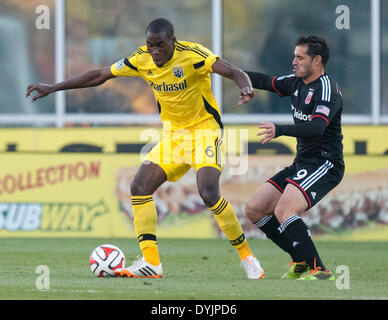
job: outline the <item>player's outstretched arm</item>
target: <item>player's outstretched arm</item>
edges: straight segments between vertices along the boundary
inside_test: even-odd
[[[264,136],[260,141],[261,144],[265,144],[273,139],[283,135],[286,136],[290,136],[299,138],[318,137],[323,135],[327,124],[326,120],[321,117],[314,117],[311,121],[299,123],[291,125],[281,125],[275,124],[271,122],[260,122],[259,128],[264,130],[259,132],[256,136]]]
[[[240,94],[240,98],[237,104],[239,106],[250,101],[250,99],[254,97],[254,92],[251,81],[246,73],[237,67],[222,59],[217,59],[217,61],[213,63],[212,68],[214,73],[220,74],[222,76],[230,79],[234,81],[239,87],[241,89]]]
[[[270,76],[266,74],[258,72],[246,71],[245,71],[249,77],[252,83],[253,87],[253,88],[265,90],[275,92],[275,91],[272,84],[273,77]]]
[[[27,87],[26,98],[29,97],[32,92],[37,91],[37,94],[31,98],[31,102],[46,96],[51,93],[56,91],[72,89],[83,88],[97,86],[102,84],[106,81],[110,79],[115,77],[111,72],[110,68],[106,68],[102,69],[97,69],[89,71],[79,76],[74,77],[64,81],[52,85],[39,83],[35,84],[32,84]]]

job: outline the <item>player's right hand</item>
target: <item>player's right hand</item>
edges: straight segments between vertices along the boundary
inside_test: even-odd
[[[275,138],[276,132],[276,128],[274,123],[270,122],[261,122],[258,128],[262,129],[266,129],[263,131],[261,131],[257,133],[257,136],[261,136],[264,135],[264,136],[260,141],[261,144],[264,144],[270,141]]]
[[[38,99],[46,96],[52,92],[52,87],[54,86],[46,84],[38,83],[39,84],[34,84],[30,85],[27,87],[26,98],[30,96],[30,95],[33,91],[37,91],[37,93],[36,95],[32,97],[30,101],[33,102]]]
[[[240,94],[240,98],[238,102],[237,103],[238,106],[240,106],[245,103],[249,102],[254,96],[254,91],[252,87],[245,87],[241,89]]]

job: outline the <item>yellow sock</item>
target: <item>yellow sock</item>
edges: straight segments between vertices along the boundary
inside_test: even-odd
[[[144,247],[142,251],[145,258],[147,262],[148,262],[151,264],[156,266],[160,264],[160,260],[159,256],[158,247],[157,245],[150,245],[152,246]]]
[[[152,194],[147,196],[131,196],[134,219],[134,226],[137,238],[139,242],[139,246],[146,261],[154,265],[159,265],[160,261],[158,249],[156,236],[157,214],[156,208],[152,198]]]
[[[244,240],[240,247],[237,249],[240,259],[241,260],[245,258],[250,255],[254,255],[253,254],[250,248],[246,239],[244,239]]]
[[[232,207],[227,200],[221,197],[217,204],[209,209],[214,213],[214,216],[219,226],[226,236],[232,245],[238,252],[240,259],[242,259],[249,255],[253,255],[250,249],[244,234],[240,223]]]

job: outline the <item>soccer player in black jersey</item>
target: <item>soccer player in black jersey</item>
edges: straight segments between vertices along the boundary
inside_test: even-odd
[[[280,97],[289,96],[291,100],[291,109],[294,121],[294,125],[281,125],[263,121],[258,127],[264,130],[259,132],[257,136],[262,136],[260,142],[264,144],[281,135],[297,137],[297,153],[293,163],[265,182],[248,202],[245,211],[249,219],[266,234],[266,236],[291,256],[292,260],[289,270],[283,277],[304,280],[328,279],[333,280],[334,276],[324,265],[310,236],[310,231],[299,216],[320,201],[327,193],[341,182],[344,172],[344,165],[342,149],[341,116],[343,105],[342,96],[335,81],[325,72],[325,66],[329,58],[329,48],[323,37],[313,36],[299,38],[296,43],[293,62],[293,74],[279,77],[274,77],[258,72],[247,72],[252,82],[254,88],[267,90],[277,93]],[[303,273],[310,270],[309,274],[302,277]]]

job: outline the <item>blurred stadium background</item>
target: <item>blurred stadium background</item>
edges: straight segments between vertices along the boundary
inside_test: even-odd
[[[338,82],[344,97],[343,123],[346,175],[342,183],[304,217],[316,237],[361,240],[388,240],[388,90],[384,90],[388,85],[388,0],[359,1],[341,0],[270,0],[171,0],[165,1],[143,0],[117,0],[110,2],[99,0],[1,0],[0,5],[0,136],[1,165],[0,174],[0,237],[134,237],[128,185],[140,161],[139,153],[150,137],[144,129],[154,129],[160,133],[160,122],[152,91],[142,79],[134,78],[112,80],[100,87],[56,93],[32,104],[25,97],[26,86],[34,82],[52,83],[80,74],[94,68],[105,67],[130,54],[145,43],[145,29],[148,22],[157,17],[166,17],[175,24],[176,38],[201,43],[232,63],[246,70],[256,70],[275,75],[290,73],[295,40],[301,35],[318,34],[326,38],[331,48],[331,57],[326,71]],[[236,105],[239,91],[231,81],[213,77],[214,92],[222,110],[226,128],[238,133],[234,146],[229,143],[227,151],[241,157],[237,167],[247,158],[248,167],[237,176],[230,168],[237,164],[227,164],[222,180],[222,192],[235,207],[249,237],[264,238],[244,217],[243,208],[246,201],[266,178],[291,161],[295,150],[295,140],[282,137],[262,147],[256,140],[256,125],[261,121],[290,122],[289,100],[257,90],[254,100],[240,109]],[[192,171],[176,184],[165,183],[155,195],[159,218],[159,237],[215,238],[221,235],[197,194]],[[48,29],[37,28],[37,21],[44,12],[45,7],[49,13]]]

